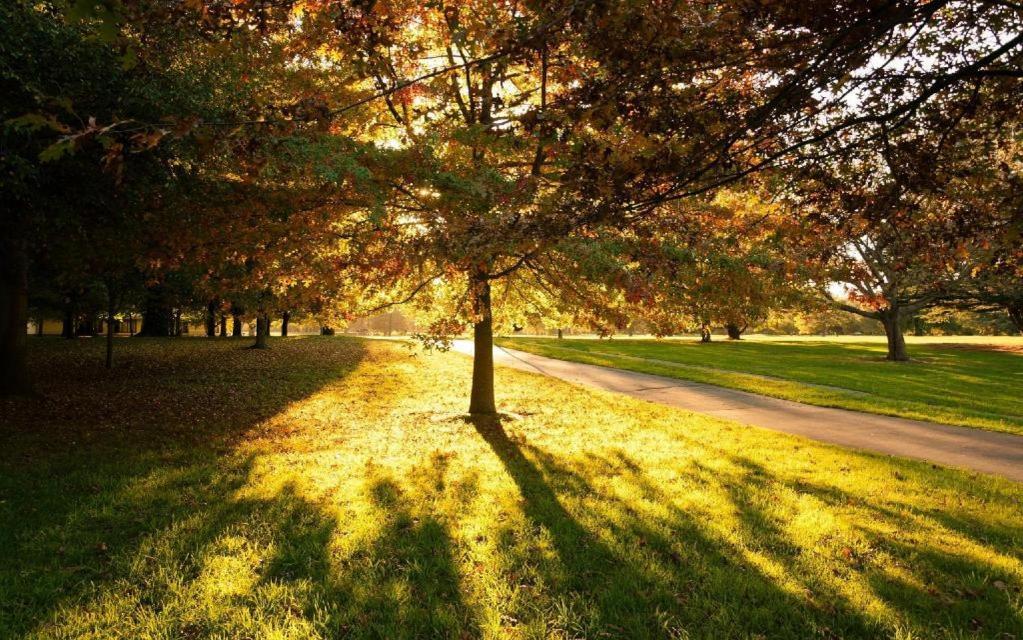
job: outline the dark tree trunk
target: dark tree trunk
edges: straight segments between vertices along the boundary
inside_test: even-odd
[[[700,327],[701,342],[706,343],[711,342],[711,332],[710,327],[708,323],[702,323]]]
[[[239,313],[233,313],[232,318],[232,337],[242,337],[242,325],[241,318]]]
[[[81,317],[78,326],[77,334],[81,336],[96,336],[96,327],[97,321],[95,316],[91,314]]]
[[[733,340],[740,340],[744,331],[745,331],[746,327],[741,327],[735,323],[727,323],[725,326],[728,337],[728,339]]]
[[[894,308],[885,311],[881,313],[881,321],[884,327],[887,340],[888,351],[886,359],[892,361],[908,361],[909,359],[906,349],[905,339],[900,324],[900,312],[898,308]]]
[[[44,336],[44,327],[45,317],[40,313],[37,318],[36,323],[36,336]]]
[[[287,337],[288,333],[290,317],[290,312],[285,310],[282,314],[281,335],[283,337]]]
[[[182,335],[181,314],[181,309],[174,310],[173,319],[173,337],[179,337]]]
[[[106,348],[106,352],[105,365],[107,369],[112,368],[114,329],[114,318],[116,302],[114,293],[108,285],[107,301]]]
[[[268,347],[269,323],[270,325],[269,314],[264,312],[258,312],[256,318],[256,340],[252,347],[258,349],[264,349]]]
[[[563,332],[562,328],[558,328],[557,331],[557,338],[559,339],[563,339]]]
[[[66,339],[72,339],[76,337],[75,312],[73,302],[66,300],[64,307],[64,314],[62,320],[62,331],[61,336]]]
[[[493,329],[491,307],[491,295],[489,281],[484,279],[477,283],[474,310],[479,319],[473,324],[474,336],[474,350],[471,395],[469,413],[475,415],[496,415],[496,406],[494,390],[493,344]]]
[[[222,313],[220,316],[220,337],[227,337],[227,315]]]
[[[0,395],[11,395],[31,392],[31,385],[27,365],[28,278],[28,257],[24,246],[14,240],[0,241]]]
[[[153,287],[148,290],[142,313],[142,324],[141,329],[136,335],[143,337],[168,337],[173,335],[173,322],[174,318],[173,311],[167,303],[161,287]]]
[[[217,313],[216,315],[218,304],[216,300],[210,300],[207,304],[205,319],[205,328],[206,336],[212,338],[216,336]]]
[[[322,326],[320,330],[320,335],[325,336],[331,336],[335,335],[335,331],[332,327],[326,326]]]
[[[1023,336],[1023,302],[1011,303],[1006,306],[1007,314],[1019,333]]]

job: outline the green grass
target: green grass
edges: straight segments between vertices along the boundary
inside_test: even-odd
[[[463,416],[471,362],[458,354],[415,354],[402,344],[339,338],[272,339],[270,351],[244,351],[245,340],[118,340],[118,367],[110,374],[101,368],[102,341],[32,340],[30,354],[42,397],[0,402],[0,638],[901,638],[1020,638],[1023,620],[1023,484],[855,452],[503,369],[498,372],[500,421],[471,421]]]
[[[884,338],[796,339],[781,338],[701,343],[695,340],[568,339],[508,338],[497,340],[500,345],[551,357],[701,382],[812,404],[1023,434],[1023,338],[988,338],[992,344],[949,338],[910,341],[911,362],[886,362]]]

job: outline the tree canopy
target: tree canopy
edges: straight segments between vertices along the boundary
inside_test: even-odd
[[[719,321],[736,337],[769,311],[836,280],[852,284],[851,307],[885,321],[947,297],[965,305],[1003,304],[1019,269],[1020,94],[1023,7],[1003,2],[631,2],[353,1],[19,2],[2,9],[4,219],[4,389],[27,388],[22,359],[28,295],[70,308],[96,285],[105,290],[108,318],[137,299],[150,335],[173,334],[171,317],[186,307],[203,309],[212,336],[217,314],[255,315],[264,347],[271,313],[305,312],[324,318],[351,318],[401,304],[416,305],[435,340],[472,326],[476,342],[471,412],[495,412],[491,350],[494,324],[529,313],[575,318],[609,332],[641,317],[663,333]]]

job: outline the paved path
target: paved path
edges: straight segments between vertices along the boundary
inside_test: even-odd
[[[645,400],[848,447],[924,460],[1002,476],[1023,482],[1023,436],[803,404],[715,386],[624,370],[559,360],[520,351],[495,347],[495,364],[547,375],[573,383],[621,393]],[[458,340],[453,347],[456,351],[470,355],[474,349],[470,340]]]

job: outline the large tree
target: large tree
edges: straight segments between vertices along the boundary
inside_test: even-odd
[[[951,3],[816,3],[755,5],[732,3],[680,7],[658,3],[573,3],[545,5],[477,3],[337,3],[307,12],[302,20],[312,39],[319,37],[337,57],[361,69],[380,118],[375,140],[394,153],[386,178],[392,195],[381,209],[367,213],[361,225],[365,236],[356,240],[361,257],[376,264],[381,290],[398,285],[397,302],[443,290],[454,295],[451,315],[472,325],[476,346],[470,412],[495,412],[491,355],[494,285],[506,277],[570,292],[580,288],[578,260],[558,256],[608,229],[623,229],[673,210],[664,203],[698,195],[839,134],[867,141],[873,125],[896,123],[933,97],[990,72],[1020,48],[1017,38],[966,51],[956,47],[981,32],[1003,32],[1007,20],[1019,17],[1012,7],[986,6],[981,9]],[[867,60],[888,54],[901,56],[901,70],[911,69],[936,40],[917,40],[916,28],[932,34],[935,22],[947,33],[940,52],[950,71],[909,79]],[[856,110],[842,87],[851,77],[862,109]]]
[[[553,297],[582,296],[594,317],[620,318],[636,292],[599,279],[587,282],[586,242],[639,228],[668,228],[693,207],[671,207],[782,161],[813,161],[823,141],[840,140],[837,152],[872,141],[881,129],[900,128],[932,100],[971,90],[974,84],[1004,81],[1018,71],[1020,9],[1008,3],[888,2],[717,3],[700,5],[652,2],[495,3],[343,2],[238,2],[124,3],[121,35],[144,67],[192,70],[224,109],[213,118],[101,114],[96,124],[65,133],[64,143],[104,131],[109,165],[124,157],[114,143],[168,139],[167,131],[197,141],[230,141],[177,166],[207,182],[238,179],[271,192],[295,189],[295,177],[273,169],[300,147],[298,193],[313,185],[323,197],[323,226],[342,242],[313,241],[297,249],[302,257],[330,255],[339,275],[323,283],[324,291],[362,286],[368,309],[425,296],[446,303],[436,329],[472,323],[476,341],[471,412],[495,412],[491,353],[495,289],[534,286]],[[293,231],[267,214],[254,224],[255,239],[237,239],[238,262],[255,266],[275,264],[280,234]],[[370,195],[358,203],[349,196],[358,178]],[[74,7],[108,7],[115,2],[75,3]]]

